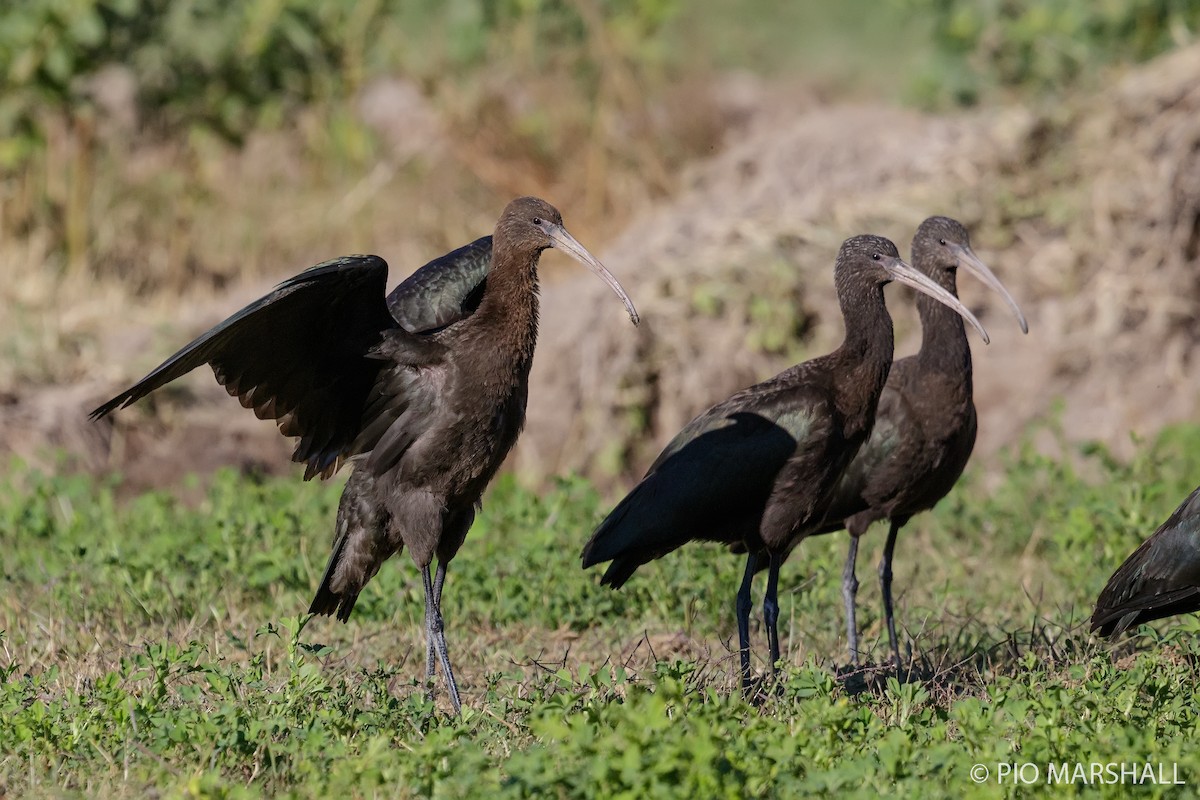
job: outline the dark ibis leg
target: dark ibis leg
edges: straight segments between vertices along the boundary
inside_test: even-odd
[[[844,603],[851,664],[855,666],[859,665],[859,646],[856,619],[856,595],[859,585],[855,571],[858,546],[858,537],[851,535],[843,574],[842,591]]]
[[[756,552],[751,551],[748,555],[744,578],[738,593],[736,606],[739,641],[739,649],[743,693],[749,693],[751,675],[750,669],[749,618],[752,607],[751,587],[757,566],[758,557]]]
[[[461,713],[461,701],[449,658],[444,635],[444,626],[428,563],[421,568],[425,592],[427,640],[431,642],[441,664],[455,713]],[[439,572],[443,571],[439,563]]]
[[[892,594],[892,581],[893,577],[892,566],[893,554],[898,532],[904,521],[892,519],[890,523],[889,532],[879,566],[879,572],[890,644],[896,669],[900,670],[901,660],[894,618],[894,610]]]
[[[778,580],[783,558],[779,553],[770,552],[769,559],[768,581],[763,603],[764,619],[767,629],[772,674],[777,673],[777,663],[781,658],[777,625],[779,613],[777,594]]]
[[[434,609],[440,616],[440,602],[446,574],[446,562],[439,560],[433,583],[433,591]],[[427,648],[426,679],[432,679],[435,673],[436,655],[432,637],[426,636]],[[427,628],[429,624],[429,612],[427,608]]]

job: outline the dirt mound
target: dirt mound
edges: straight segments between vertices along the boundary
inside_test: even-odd
[[[617,441],[633,466],[641,467],[690,416],[739,387],[777,371],[797,358],[796,349],[763,347],[761,305],[795,306],[791,319],[804,353],[835,347],[843,331],[832,292],[832,259],[843,237],[866,230],[890,236],[904,248],[920,219],[937,212],[960,218],[972,231],[976,249],[1011,288],[1029,317],[1031,334],[1022,338],[1000,303],[965,277],[958,288],[994,334],[992,347],[975,344],[976,400],[981,416],[978,454],[985,455],[1018,436],[1032,420],[1052,414],[1061,398],[1063,427],[1069,440],[1099,439],[1125,455],[1132,450],[1131,431],[1147,435],[1172,422],[1193,419],[1198,386],[1188,372],[1200,327],[1196,316],[1200,238],[1200,47],[1191,47],[1132,72],[1105,94],[1036,114],[1020,107],[941,118],[885,108],[828,108],[809,111],[788,123],[762,125],[696,173],[686,194],[631,227],[606,253],[606,263],[629,283],[648,323],[638,334],[628,330],[602,288],[579,283],[546,291],[544,334],[531,393],[530,424],[517,463],[534,474],[568,470],[607,473]],[[917,341],[912,304],[895,289],[888,291],[898,331],[898,356],[914,351]],[[777,325],[790,317],[767,314]]]
[[[1099,439],[1127,454],[1130,430],[1149,434],[1168,422],[1193,419],[1198,383],[1187,375],[1200,328],[1196,313],[1200,240],[1200,47],[1187,48],[1129,73],[1100,95],[1038,111],[1015,107],[938,117],[885,107],[812,107],[810,99],[759,113],[722,154],[694,169],[682,194],[641,217],[601,255],[638,303],[644,323],[635,330],[602,284],[587,276],[552,282],[543,290],[541,339],[533,373],[528,428],[515,454],[516,468],[531,479],[574,470],[602,479],[639,472],[689,417],[736,389],[835,345],[843,333],[832,287],[832,260],[842,238],[865,231],[890,236],[905,250],[918,222],[933,213],[955,216],[971,229],[975,248],[1011,288],[1029,318],[1031,333],[1024,338],[997,299],[965,277],[959,289],[994,335],[990,348],[975,341],[976,400],[981,416],[978,455],[986,456],[1064,400],[1063,427],[1071,440]],[[158,412],[125,414],[116,431],[86,432],[82,412],[116,386],[99,380],[63,393],[15,395],[0,403],[0,429],[21,430],[2,446],[28,455],[38,443],[53,442],[80,454],[91,469],[120,468],[149,483],[174,480],[179,471],[226,463],[284,468],[287,449],[270,425],[230,411],[230,402],[206,375],[160,401]],[[900,356],[916,349],[917,325],[908,292],[889,288]],[[237,305],[226,302],[201,315],[194,334]]]

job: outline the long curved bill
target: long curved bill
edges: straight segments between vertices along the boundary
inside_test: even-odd
[[[994,291],[1001,295],[1014,313],[1023,332],[1028,334],[1028,327],[1025,317],[1015,300],[997,277],[976,254],[972,251],[970,247],[957,244],[953,246],[953,251],[957,257],[960,265],[964,266]]]
[[[636,325],[640,323],[640,318],[631,300],[614,275],[609,271],[561,225],[553,225],[548,232],[553,246],[564,251],[589,269],[605,282],[623,301],[632,322]]]
[[[893,280],[911,287],[931,297],[957,312],[978,331],[985,344],[990,343],[990,339],[984,327],[970,311],[958,298],[900,258],[890,258],[882,264]]]

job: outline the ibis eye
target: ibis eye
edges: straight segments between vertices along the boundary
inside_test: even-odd
[[[881,259],[881,257],[879,253],[873,253],[872,255],[872,259],[876,261],[882,260]]]
[[[939,240],[939,244],[943,246],[947,245],[947,241],[943,238]]]
[[[536,226],[540,226],[543,224],[543,220],[539,217],[535,217],[533,220],[533,224]]]

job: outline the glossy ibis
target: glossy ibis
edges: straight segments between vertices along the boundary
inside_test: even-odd
[[[305,478],[331,475],[348,459],[355,463],[339,504],[332,556],[310,611],[347,620],[361,590],[387,558],[407,546],[424,579],[428,678],[439,659],[455,711],[462,707],[445,644],[440,600],[447,567],[464,540],[484,489],[517,439],[524,422],[530,368],[537,334],[537,265],[543,249],[560,248],[602,277],[623,300],[635,324],[637,311],[615,278],[564,229],[559,211],[540,199],[524,197],[510,202],[499,219],[491,243],[492,266],[482,286],[465,300],[454,285],[433,279],[443,270],[432,264],[392,300],[405,313],[391,314],[385,299],[386,263],[378,256],[353,256],[330,261],[305,271],[197,338],[137,383],[91,413],[94,419],[127,405],[202,364],[210,364],[219,382],[260,418],[276,419],[283,435],[300,437],[292,459],[307,464]],[[478,242],[444,257],[451,262],[479,257]],[[413,309],[423,292],[433,310]],[[407,331],[399,319],[427,333]],[[435,554],[438,560],[435,577],[429,569]]]
[[[1112,576],[1098,598],[1090,627],[1105,637],[1114,636],[1138,624],[1178,614],[1200,611],[1200,488],[1196,488],[1160,527],[1134,551]]]
[[[884,301],[883,285],[896,279],[954,308],[988,337],[974,316],[951,294],[901,260],[893,242],[876,236],[855,236],[842,244],[835,266],[835,283],[846,330],[844,342],[832,353],[795,366],[770,379],[739,392],[692,420],[666,447],[644,477],[596,529],[583,551],[583,566],[612,561],[601,581],[618,589],[639,566],[694,540],[741,543],[748,552],[745,574],[736,601],[743,687],[749,687],[749,621],[752,578],[761,559],[767,559],[769,576],[763,604],[772,668],[779,659],[777,587],[780,564],[786,551],[821,522],[838,478],[870,432],[878,400],[892,363],[893,329]]]
[[[859,538],[875,521],[887,519],[891,523],[879,569],[889,639],[897,670],[901,664],[892,597],[892,560],[898,532],[913,515],[932,508],[956,484],[972,452],[977,430],[977,419],[972,397],[972,356],[961,316],[927,296],[918,296],[917,303],[923,337],[918,354],[895,361],[879,400],[872,432],[843,474],[834,492],[823,523],[811,536],[846,529],[851,536],[843,576],[843,594],[851,662],[857,664],[860,656],[855,611],[855,598],[858,587],[855,569]],[[912,243],[913,266],[955,297],[957,268],[964,267],[1005,299],[1025,333],[1029,328],[1018,305],[996,276],[973,252],[966,228],[955,220],[935,215],[920,224]]]

